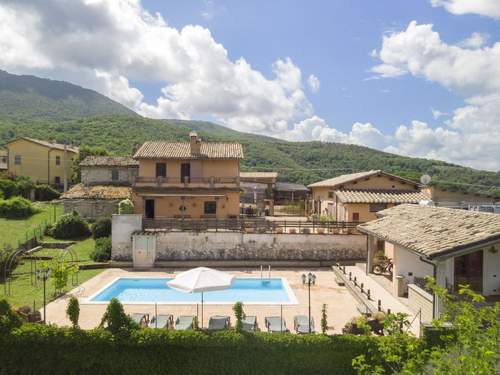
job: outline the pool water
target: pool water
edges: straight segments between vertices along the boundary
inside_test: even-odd
[[[192,304],[201,302],[201,293],[184,293],[168,287],[167,283],[172,278],[120,278],[89,299],[93,302],[107,302],[115,297],[124,303],[153,303]],[[254,278],[236,278],[229,289],[218,291],[204,292],[204,302],[208,304],[215,304],[234,303],[238,301],[245,303],[266,304],[296,304],[296,299],[286,280],[281,278],[262,279]]]

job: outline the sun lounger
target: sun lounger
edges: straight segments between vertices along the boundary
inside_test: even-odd
[[[230,320],[229,316],[213,316],[209,318],[208,330],[221,330],[228,329],[230,326]]]
[[[195,317],[193,316],[179,316],[176,320],[175,325],[175,329],[178,330],[190,330],[194,328],[194,321]]]
[[[140,326],[142,327],[147,326],[147,325],[149,321],[149,315],[144,313],[134,313],[130,314],[131,319]]]
[[[288,332],[290,331],[286,328],[286,324],[285,321],[280,318],[282,317],[276,316],[272,316],[270,317],[265,317],[265,324],[268,330],[268,332]]]
[[[308,316],[304,315],[298,315],[294,317],[294,327],[295,331],[299,334],[304,334],[309,333],[309,321]],[[315,333],[314,326],[314,320],[311,316],[311,333]]]
[[[254,332],[258,329],[256,316],[245,316],[245,317],[243,320],[243,330],[249,332]]]
[[[173,327],[173,316],[169,314],[161,314],[155,317],[154,315],[153,317],[150,321],[148,326],[151,328],[161,328],[168,329],[172,327]]]

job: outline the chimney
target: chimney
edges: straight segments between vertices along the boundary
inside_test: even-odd
[[[198,136],[196,132],[193,131],[189,133],[190,143],[190,150],[192,155],[198,155],[200,154],[201,144],[201,140]]]

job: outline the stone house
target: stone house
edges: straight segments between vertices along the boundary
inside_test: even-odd
[[[130,156],[88,156],[80,163],[81,173],[81,181],[85,186],[96,185],[116,185],[131,186],[138,173],[139,163]]]
[[[368,236],[367,274],[371,273],[375,264],[379,261],[381,255],[392,259],[393,269],[392,275],[388,276],[390,283],[390,291],[396,296],[408,296],[408,304],[415,312],[422,311],[422,321],[427,322],[441,313],[441,307],[435,296],[425,290],[425,276],[433,276],[438,284],[455,293],[461,284],[468,284],[474,290],[490,298],[500,297],[500,215],[496,214],[454,209],[450,208],[405,204],[378,212],[379,219],[358,225],[358,230]]]

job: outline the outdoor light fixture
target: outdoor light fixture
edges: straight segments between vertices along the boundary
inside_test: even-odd
[[[312,329],[311,314],[311,285],[315,285],[316,279],[316,275],[310,272],[306,275],[307,274],[302,274],[302,281],[303,285],[308,285],[308,310],[309,328],[309,332],[310,334]]]
[[[46,282],[50,276],[51,270],[50,268],[44,268],[42,269],[37,269],[35,272],[36,278],[43,281],[43,311],[44,309],[43,317],[43,321],[45,325],[46,321]]]

